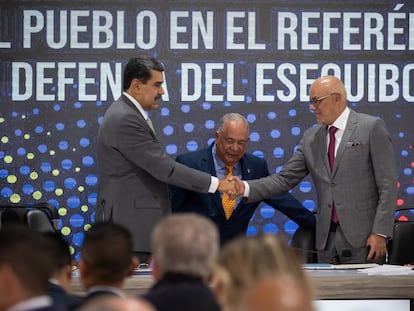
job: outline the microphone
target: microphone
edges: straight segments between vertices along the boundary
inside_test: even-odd
[[[103,199],[101,201],[102,217],[102,221],[105,221],[105,209],[104,209],[106,201],[107,200]]]

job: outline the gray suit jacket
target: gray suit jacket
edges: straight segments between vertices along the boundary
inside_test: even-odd
[[[118,100],[112,103],[105,114],[98,133],[98,162],[99,176],[98,197],[96,210],[95,221],[111,220],[127,227],[133,234],[135,251],[150,252],[150,235],[154,226],[162,217],[170,212],[170,205],[168,183],[184,188],[201,192],[208,192],[211,181],[211,175],[191,169],[174,161],[166,152],[138,110],[126,96],[122,95]]]
[[[325,248],[330,226],[333,200],[334,201],[341,227],[349,243],[356,248],[365,246],[367,238],[372,232],[381,234],[392,238],[395,206],[397,195],[397,187],[396,166],[391,139],[384,122],[380,119],[351,110],[344,134],[338,149],[332,174],[328,162],[326,137],[327,127],[322,124],[308,129],[304,134],[295,153],[279,174],[274,174],[268,177],[248,182],[250,187],[250,193],[248,201],[254,201],[269,197],[286,191],[297,185],[304,177],[310,174],[315,187],[318,200],[316,230],[316,248],[320,250]]]

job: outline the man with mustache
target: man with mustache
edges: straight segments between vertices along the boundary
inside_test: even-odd
[[[158,108],[161,97],[164,93],[163,84],[163,66],[158,60],[146,55],[140,55],[130,59],[124,70],[123,85],[124,91],[120,98],[110,105],[105,114],[98,133],[98,156],[99,182],[95,221],[112,221],[122,224],[131,231],[134,241],[134,251],[142,263],[148,263],[150,254],[150,234],[155,224],[171,211],[168,184],[170,184],[195,191],[213,194],[216,190],[237,192],[234,182],[230,182],[190,168],[176,162],[164,151],[164,147],[159,141],[152,124],[147,115],[148,111]]]

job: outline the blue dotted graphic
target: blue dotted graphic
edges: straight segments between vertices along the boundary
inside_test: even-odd
[[[114,99],[109,86],[106,100],[101,97],[101,81],[97,70],[87,71],[87,78],[93,80],[84,91],[89,95],[96,96],[97,100],[81,100],[78,95],[82,86],[77,77],[79,69],[69,72],[74,82],[65,86],[64,93],[65,99],[44,100],[36,98],[34,93],[29,99],[18,101],[12,98],[11,65],[17,59],[26,61],[35,70],[37,63],[49,61],[55,65],[61,62],[97,62],[108,62],[111,66],[118,62],[124,64],[135,52],[131,50],[113,49],[98,51],[65,48],[56,50],[44,48],[45,37],[32,41],[33,49],[21,49],[23,34],[5,27],[1,35],[15,35],[18,40],[13,43],[13,49],[0,49],[0,163],[0,200],[4,203],[24,203],[48,202],[56,208],[60,216],[59,229],[74,249],[75,260],[79,258],[79,249],[84,237],[84,231],[94,222],[99,179],[97,168],[96,143],[98,130],[106,110]],[[238,112],[246,117],[250,126],[250,135],[247,151],[267,160],[270,173],[278,173],[295,151],[304,132],[315,124],[315,116],[309,111],[308,98],[302,99],[299,93],[292,101],[282,101],[275,95],[279,92],[285,96],[291,95],[277,72],[269,73],[268,80],[272,74],[275,83],[266,86],[265,95],[275,97],[274,101],[259,101],[256,95],[257,76],[254,70],[257,63],[279,64],[289,62],[298,69],[302,63],[323,64],[330,62],[341,64],[345,61],[355,65],[358,57],[374,60],[380,57],[398,65],[412,61],[412,51],[398,51],[398,54],[388,51],[341,54],[337,51],[315,51],[310,54],[302,51],[272,50],[274,42],[267,42],[268,48],[262,51],[242,50],[223,51],[222,42],[218,40],[219,48],[212,51],[204,48],[172,51],[168,47],[168,31],[160,31],[160,45],[148,52],[165,62],[165,74],[168,84],[169,100],[161,101],[159,109],[150,112],[159,140],[165,147],[165,152],[173,158],[182,153],[199,150],[213,143],[218,120],[223,115],[230,112]],[[399,195],[395,207],[408,209],[394,213],[399,220],[414,219],[414,161],[412,120],[414,104],[400,99],[392,102],[364,101],[349,103],[356,110],[383,118],[389,129],[397,157],[398,183]],[[204,69],[207,64],[216,63],[230,64],[237,68],[234,74],[234,95],[243,94],[243,100],[233,101],[228,98],[231,86],[226,70],[216,70],[214,78],[219,80],[214,86],[212,92],[223,96],[222,100],[212,101],[205,96],[190,102],[182,101],[181,66],[183,62],[194,63]],[[261,232],[284,235],[290,238],[297,228],[297,224],[265,203],[256,210],[249,224],[246,235],[255,235]],[[311,179],[307,177],[290,192],[308,209],[315,212],[318,208],[315,191]],[[22,7],[9,5],[0,16],[1,25],[6,25],[8,14],[18,25],[22,23]],[[60,87],[56,69],[44,73],[54,82],[44,83],[44,94],[57,94]],[[222,4],[210,8],[220,15],[226,10],[239,9],[239,4]],[[263,4],[266,9],[257,8],[257,13],[266,20],[267,13],[279,10],[276,4]],[[136,11],[136,2],[123,0],[115,10]],[[289,78],[298,89],[302,84],[299,68],[297,73],[292,72]],[[46,9],[79,9],[80,5],[61,0],[61,7]],[[162,16],[168,14],[167,9],[148,4],[148,8]],[[40,1],[36,4],[31,4],[30,9],[45,10],[45,4]],[[200,88],[204,93],[208,86],[203,71]],[[101,2],[92,0],[90,9],[101,8]],[[364,11],[372,7],[374,1],[367,1]],[[412,82],[406,91],[414,97]],[[195,2],[188,6],[193,11],[199,3]],[[195,82],[191,81],[188,87],[196,87]],[[126,34],[130,40],[133,36],[128,30]],[[381,87],[377,84],[371,87],[377,90]]]

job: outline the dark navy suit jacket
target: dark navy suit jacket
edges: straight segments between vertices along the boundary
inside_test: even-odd
[[[231,216],[229,220],[226,220],[222,206],[220,194],[217,192],[213,194],[205,194],[187,190],[173,186],[171,186],[172,204],[172,212],[193,212],[204,215],[212,220],[218,227],[222,244],[235,237],[241,234],[245,234],[250,220],[261,201],[247,203],[241,201]],[[262,201],[280,211],[301,226],[308,229],[314,229],[315,223],[315,218],[312,212],[307,209],[295,198],[289,193],[276,196]],[[201,150],[184,154],[177,156],[176,161],[191,167],[208,173],[217,177],[212,154],[212,144],[209,147]],[[255,156],[251,154],[246,153],[240,161],[243,180],[248,180],[261,178],[269,175],[267,163],[264,159]]]
[[[59,305],[65,306],[67,309],[72,310],[76,309],[81,303],[82,302],[82,298],[68,293],[59,285],[49,282],[48,287],[48,292],[49,294],[52,298],[55,303]]]
[[[208,285],[204,283],[202,279],[192,276],[183,274],[168,272],[159,280],[152,287],[143,297],[155,307],[157,311],[220,311],[220,308],[213,293]]]

